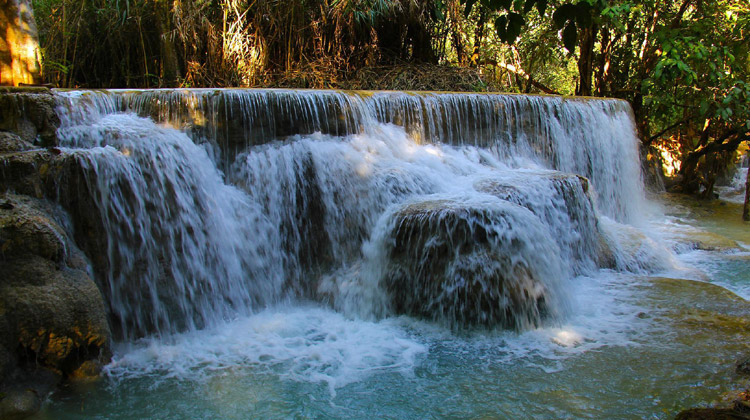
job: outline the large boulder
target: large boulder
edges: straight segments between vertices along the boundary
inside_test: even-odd
[[[565,272],[560,263],[559,248],[547,238],[549,234],[537,217],[524,208],[506,201],[496,200],[483,203],[462,201],[451,199],[430,199],[404,206],[392,214],[386,236],[382,243],[386,250],[385,272],[381,281],[393,311],[447,323],[455,327],[473,326],[477,325],[521,330],[539,325],[546,317],[554,315],[558,311],[554,272]]]
[[[21,402],[28,396],[18,395],[18,384],[28,384],[33,390],[40,383],[32,378],[68,378],[97,373],[91,368],[107,361],[110,356],[110,333],[102,295],[87,271],[88,261],[71,239],[65,226],[69,224],[62,209],[46,200],[12,194],[4,194],[0,199],[0,290],[0,378],[0,391],[18,397]],[[43,392],[35,392],[39,397],[43,397]]]

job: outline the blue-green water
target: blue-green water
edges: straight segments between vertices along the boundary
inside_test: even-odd
[[[732,250],[690,251],[677,255],[684,268],[664,277],[644,277],[601,270],[596,277],[577,277],[570,286],[573,312],[562,324],[520,334],[508,332],[452,332],[431,324],[402,317],[373,322],[346,318],[324,307],[299,305],[270,308],[250,318],[235,321],[223,327],[119,349],[106,377],[96,383],[72,384],[52,397],[37,419],[245,418],[494,418],[671,418],[682,409],[725,401],[749,383],[734,373],[734,362],[750,350],[750,303],[741,297],[750,283],[750,259],[740,247]],[[728,225],[745,226],[710,213],[691,214],[692,220],[676,210],[680,223],[732,233]],[[748,233],[734,230],[733,240],[743,240]],[[680,273],[707,281],[676,279]],[[696,238],[706,233],[696,230]]]

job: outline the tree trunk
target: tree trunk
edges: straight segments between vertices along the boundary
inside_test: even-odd
[[[578,62],[579,80],[579,84],[575,95],[584,96],[592,96],[592,90],[593,69],[594,51],[594,46],[597,35],[597,29],[594,27],[587,27],[580,30],[581,37],[580,50],[580,54]]]
[[[467,63],[466,54],[463,41],[461,37],[462,32],[459,23],[460,22],[459,18],[461,15],[461,4],[458,0],[454,0],[449,5],[449,19],[450,25],[451,41],[456,52],[458,63],[461,67]]]
[[[172,34],[172,14],[170,5],[170,1],[164,0],[157,3],[160,40],[160,85],[168,87],[175,87],[180,76],[178,55]]]
[[[617,37],[612,37],[611,33],[608,29],[602,30],[601,49],[598,63],[597,64],[597,75],[595,83],[596,92],[597,96],[605,96],[608,92],[607,86],[610,75],[611,55],[612,46],[615,44]]]
[[[487,12],[485,8],[480,6],[479,13],[480,13],[479,18],[475,32],[474,43],[472,54],[470,59],[470,63],[471,67],[477,67],[480,61],[480,57],[479,53],[481,44],[483,40],[486,23],[486,18]]]
[[[683,193],[693,193],[702,184],[701,175],[698,170],[698,165],[701,159],[705,156],[708,163],[710,159],[715,159],[717,153],[724,152],[734,152],[742,142],[750,141],[750,132],[745,132],[740,128],[730,128],[714,140],[709,142],[708,134],[710,127],[710,120],[707,120],[702,133],[697,148],[687,154],[683,160],[683,164],[680,173],[683,177],[680,187]]]
[[[41,82],[41,68],[39,62],[39,48],[38,35],[30,0],[4,0],[0,9],[0,31],[3,35],[0,39],[0,85],[36,84]]]

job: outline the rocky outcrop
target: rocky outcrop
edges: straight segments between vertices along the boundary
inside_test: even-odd
[[[557,249],[543,245],[551,245],[534,223],[540,223],[527,210],[507,202],[483,204],[479,203],[464,203],[452,200],[428,200],[405,206],[393,214],[390,232],[386,241],[387,254],[386,271],[382,281],[394,312],[440,321],[459,327],[478,325],[519,330],[539,325],[555,306],[550,304],[550,289],[544,269],[555,266]],[[552,263],[548,266],[541,260],[548,257]],[[535,254],[544,250],[549,251],[551,255]]]
[[[750,390],[746,390],[734,396],[734,400],[731,407],[724,407],[694,408],[681,411],[675,418],[675,420],[750,420]],[[750,357],[746,357],[739,360],[736,365],[736,373],[740,375],[750,375]]]
[[[0,154],[10,153],[30,150],[34,148],[32,144],[20,138],[17,134],[10,132],[0,132]]]
[[[62,380],[97,376],[102,365],[109,360],[111,335],[102,294],[92,278],[91,263],[76,243],[83,243],[89,252],[100,247],[100,243],[85,240],[90,231],[96,229],[86,215],[91,213],[90,195],[79,189],[85,184],[76,157],[55,148],[41,149],[39,145],[54,145],[57,120],[54,110],[54,99],[48,91],[36,89],[14,89],[0,94],[0,109],[3,118],[0,122],[0,418],[22,418],[38,410],[44,398]],[[66,210],[77,210],[72,221]]]
[[[7,88],[0,88],[0,132],[12,132],[19,136],[26,142],[45,147],[53,146],[57,144],[56,130],[59,124],[59,119],[55,111],[55,100],[50,90],[45,88]]]
[[[46,200],[12,194],[4,194],[0,199],[0,301],[0,375],[3,379],[0,389],[8,395],[18,395],[17,383],[34,383],[34,377],[47,378],[40,387],[44,389],[51,373],[53,378],[71,378],[91,374],[90,364],[99,365],[108,360],[110,336],[104,303],[100,291],[87,272],[87,259],[74,244],[65,228],[64,211]],[[44,397],[43,392],[35,392],[38,397]]]
[[[679,413],[675,418],[675,420],[746,420],[750,419],[750,416],[745,415],[730,408],[721,409],[719,408],[695,408],[693,409],[685,410]]]

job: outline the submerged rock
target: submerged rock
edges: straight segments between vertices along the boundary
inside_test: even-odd
[[[455,326],[479,325],[520,330],[539,325],[543,319],[556,311],[551,271],[559,268],[559,250],[549,240],[538,219],[525,209],[507,202],[469,203],[436,199],[406,205],[393,214],[391,228],[386,241],[387,267],[382,282],[394,312],[445,322]]]
[[[30,416],[37,412],[41,407],[41,399],[38,393],[30,389],[24,390],[13,390],[8,392],[0,401],[0,418],[5,419],[22,419]]]

